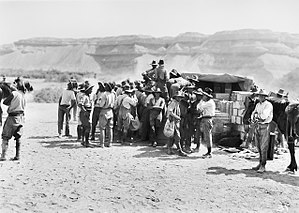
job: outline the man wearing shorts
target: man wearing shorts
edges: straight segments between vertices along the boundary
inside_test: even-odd
[[[26,107],[25,92],[28,91],[32,91],[33,89],[29,83],[24,83],[19,77],[14,83],[16,87],[16,91],[12,91],[11,95],[5,99],[4,104],[8,106],[8,116],[5,122],[2,133],[2,151],[0,160],[5,162],[6,158],[6,152],[8,148],[8,143],[11,138],[14,137],[16,142],[16,155],[12,160],[20,160],[20,146],[21,142],[20,140],[23,133],[24,115],[25,105]]]

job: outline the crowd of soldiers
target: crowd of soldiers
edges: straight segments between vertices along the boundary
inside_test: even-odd
[[[96,140],[95,134],[98,127],[99,129],[99,143],[101,147],[110,147],[113,141],[123,144],[130,144],[134,141],[138,140],[143,141],[150,141],[152,147],[157,147],[159,136],[163,132],[164,126],[167,119],[174,123],[174,131],[172,136],[167,139],[167,154],[175,154],[172,148],[175,143],[179,156],[185,156],[193,152],[198,152],[201,142],[204,142],[207,147],[207,152],[203,157],[211,158],[212,147],[212,129],[213,125],[212,118],[215,114],[215,104],[213,100],[212,91],[210,88],[201,89],[182,78],[178,72],[174,69],[168,73],[164,66],[164,61],[160,60],[158,64],[154,61],[150,64],[152,68],[142,73],[143,81],[133,81],[128,80],[122,81],[120,85],[113,82],[98,82],[98,87],[93,97],[91,97],[93,87],[87,81],[81,84],[77,88],[75,79],[70,80],[59,101],[58,120],[58,132],[60,138],[62,132],[64,119],[65,121],[65,135],[70,136],[69,126],[70,110],[78,105],[78,116],[77,136],[82,145],[86,147],[92,147],[90,140]],[[191,142],[196,144],[195,148],[191,149]],[[105,145],[106,138],[108,140]]]

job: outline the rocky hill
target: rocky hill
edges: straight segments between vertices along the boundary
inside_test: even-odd
[[[267,87],[271,81],[274,85],[281,85],[280,79],[288,79],[291,73],[297,73],[296,68],[299,68],[299,35],[261,30],[244,29],[244,30],[218,32],[212,35],[205,35],[198,33],[187,33],[181,34],[176,37],[163,37],[159,38],[137,35],[99,38],[77,39],[35,38],[17,41],[11,45],[3,45],[0,49],[0,69],[17,70],[41,70],[46,71],[53,70],[77,72],[92,72],[97,73],[98,78],[116,80],[129,77],[135,79],[140,77],[140,73],[149,68],[149,63],[153,60],[164,59],[168,70],[175,68],[180,71],[211,73],[229,73],[253,77],[258,84]],[[286,88],[290,87],[286,84]]]

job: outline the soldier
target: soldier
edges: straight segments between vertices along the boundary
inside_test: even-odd
[[[65,117],[65,136],[70,136],[69,125],[70,115],[70,111],[72,108],[76,103],[76,99],[75,94],[72,87],[72,82],[68,82],[67,87],[67,89],[63,91],[62,95],[59,100],[58,115],[58,132],[59,136],[57,137],[61,137],[61,132],[63,128],[63,123]]]
[[[203,134],[203,142],[206,144],[208,152],[201,157],[205,158],[210,158],[212,157],[211,153],[212,149],[212,136],[213,120],[212,120],[215,115],[215,103],[213,99],[212,93],[212,89],[208,88],[204,88],[206,89],[202,92],[203,94],[203,98],[201,102],[197,105],[197,110],[202,114],[200,124],[201,130]]]
[[[158,89],[159,87],[162,92],[162,96],[165,100],[167,103],[169,100],[169,96],[168,92],[167,85],[166,85],[169,80],[169,77],[167,71],[164,66],[164,60],[160,60],[158,64],[160,65],[155,69],[155,78],[156,86]]]
[[[6,158],[6,154],[8,147],[8,143],[10,139],[14,136],[16,143],[16,152],[15,157],[11,160],[20,160],[20,153],[21,137],[23,133],[24,117],[24,113],[26,104],[25,95],[26,91],[33,91],[32,86],[28,83],[24,83],[22,79],[17,78],[14,83],[16,87],[16,91],[12,91],[12,93],[5,99],[3,103],[8,106],[7,113],[8,111],[8,116],[5,122],[2,133],[2,151],[0,160],[5,162]]]
[[[269,143],[270,131],[270,124],[273,118],[273,108],[272,104],[268,101],[267,102],[266,98],[268,95],[265,91],[265,90],[261,89],[257,94],[258,95],[259,103],[257,103],[253,112],[252,111],[251,120],[256,121],[255,134],[259,156],[259,164],[255,167],[251,168],[258,171],[257,172],[261,173],[265,172],[265,168]]]
[[[192,152],[191,147],[191,142],[195,132],[195,128],[193,123],[194,121],[194,115],[195,114],[191,113],[191,106],[194,102],[196,98],[195,94],[193,94],[193,90],[195,89],[195,85],[185,86],[185,99],[182,101],[181,101],[186,109],[185,116],[181,116],[182,118],[183,123],[181,123],[181,131],[182,139],[181,141],[183,142],[182,145],[184,148],[183,150],[188,154],[190,154]],[[183,111],[181,106],[181,108],[181,114]]]
[[[82,99],[84,95],[85,85],[84,83],[83,83],[79,85],[77,95],[76,94],[76,98],[77,106],[81,100]],[[83,135],[82,131],[83,131],[82,123],[80,119],[80,116],[78,116],[77,134],[77,140],[80,141],[82,140]],[[78,115],[80,115],[80,107],[78,110]]]
[[[150,65],[152,66],[152,68],[148,70],[143,73],[142,74],[143,78],[145,82],[145,85],[150,85],[150,82],[154,80],[155,78],[155,69],[156,69],[158,65],[154,59]]]
[[[101,109],[100,104],[101,100],[103,97],[105,92],[105,88],[103,83],[102,82],[98,82],[98,85],[99,87],[97,91],[94,96],[93,100],[94,102],[94,106],[92,116],[92,123],[91,136],[91,140],[95,140],[95,137],[96,127],[98,123],[99,119],[99,117]]]
[[[187,155],[182,149],[180,142],[181,138],[180,133],[180,121],[181,119],[180,104],[179,104],[181,100],[185,97],[183,93],[180,90],[178,93],[174,95],[172,100],[169,105],[167,111],[167,115],[168,119],[170,119],[171,123],[173,120],[174,124],[174,134],[172,138],[169,138],[169,140],[167,146],[167,154],[173,154],[172,147],[174,142],[177,147],[179,151],[179,155],[182,156],[187,156]]]
[[[93,86],[90,86],[84,90],[84,94],[82,98],[79,103],[80,111],[80,119],[82,123],[82,130],[83,134],[82,145],[85,147],[91,147],[91,145],[89,142],[89,138],[91,126],[90,119],[90,115],[92,108],[92,103],[90,97],[91,92],[92,94],[92,90]]]
[[[162,125],[162,112],[165,108],[165,100],[161,97],[161,92],[160,88],[156,88],[153,92],[154,96],[155,97],[151,99],[148,106],[150,110],[149,116],[150,126],[150,141],[152,146],[155,147],[157,146],[157,137],[160,129]]]
[[[185,94],[181,101],[179,102],[180,108],[180,119],[181,117],[180,124],[180,137],[181,135],[180,143],[182,148],[186,153],[186,149],[190,148],[187,140],[187,137],[189,129],[189,125],[188,115],[189,103],[188,98]],[[191,153],[191,152],[192,151],[188,152]]]
[[[203,95],[203,90],[200,88],[193,92],[196,96],[196,100],[193,102],[191,102],[190,110],[190,114],[192,118],[191,129],[192,133],[193,131],[194,141],[196,145],[196,148],[193,149],[192,152],[199,152],[200,145],[202,138],[202,132],[200,127],[201,115],[199,111],[197,109],[197,105],[202,101]]]
[[[137,98],[134,97],[133,92],[134,94],[134,89],[128,89],[124,91],[125,93],[121,100],[116,101],[116,105],[119,105],[119,110],[117,123],[119,132],[121,132],[121,141],[123,145],[126,142],[129,129],[133,117],[131,113],[132,107],[134,107],[136,106],[138,101]]]
[[[144,95],[144,97],[140,103],[143,104],[143,109],[140,121],[141,122],[141,126],[140,131],[141,139],[142,141],[146,141],[149,139],[150,129],[149,116],[150,110],[148,106],[151,99],[154,98],[153,93],[152,95],[153,89],[154,88],[147,87],[143,89]]]
[[[112,92],[112,88],[110,84],[108,83],[104,83],[106,92],[103,95],[101,101],[100,99],[99,105],[101,109],[99,117],[100,137],[100,144],[103,149],[104,147],[105,135],[105,131],[107,127],[108,141],[108,146],[106,147],[110,147],[112,145],[113,137],[113,108],[115,100],[115,96]]]

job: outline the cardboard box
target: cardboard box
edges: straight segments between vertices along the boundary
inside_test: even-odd
[[[216,93],[215,96],[216,99],[223,100],[227,100],[228,102],[230,94],[228,93]]]
[[[243,118],[240,116],[236,116],[235,120],[236,122],[234,123],[241,124],[242,124]]]
[[[238,109],[234,108],[233,109],[233,114],[234,116],[238,116]]]
[[[231,116],[231,123],[236,123],[236,116]]]

